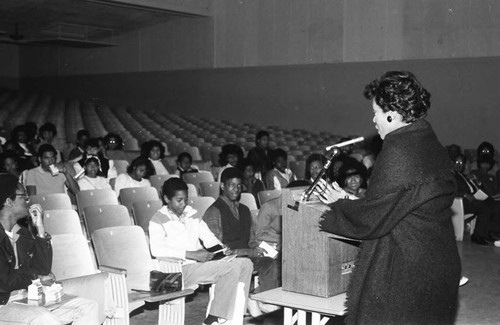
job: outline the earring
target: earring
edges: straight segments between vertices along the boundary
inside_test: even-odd
[[[391,120],[393,120],[391,116],[389,116],[388,115],[387,120],[389,123],[393,121]]]

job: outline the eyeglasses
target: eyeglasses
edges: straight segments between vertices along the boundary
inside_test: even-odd
[[[15,196],[24,197],[25,201],[28,202],[30,201],[30,197],[26,194],[25,193],[21,194],[17,194],[16,192]]]

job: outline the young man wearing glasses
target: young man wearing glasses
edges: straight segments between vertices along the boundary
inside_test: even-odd
[[[21,293],[21,289],[27,289],[34,279],[40,279],[42,283],[53,284],[54,278],[51,273],[52,257],[51,236],[45,232],[42,215],[43,211],[40,205],[36,204],[28,206],[29,198],[25,190],[16,177],[10,174],[0,174],[0,235],[0,323],[33,324],[45,324],[49,325],[65,323],[80,324],[98,324],[98,305],[95,301],[77,297],[66,302],[50,312],[44,308],[14,302]],[[27,216],[29,216],[27,222],[21,222]],[[28,224],[28,226],[20,226],[20,224]]]

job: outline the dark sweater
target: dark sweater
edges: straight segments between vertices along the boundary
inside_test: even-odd
[[[363,240],[357,262],[347,293],[347,324],[453,324],[457,303],[458,285],[461,274],[461,266],[451,220],[452,213],[450,208],[454,198],[455,184],[451,163],[445,150],[438,141],[430,125],[423,119],[392,132],[386,136],[383,147],[376,162],[365,199],[355,201],[340,200],[331,205],[331,211],[325,213],[320,223],[323,230],[333,233]]]
[[[252,220],[250,211],[247,206],[240,204],[238,206],[239,220],[235,218],[231,210],[225,201],[219,197],[212,205],[219,209],[221,216],[221,222],[223,235],[222,238],[225,245],[232,249],[249,248],[250,233]]]
[[[22,227],[17,231],[19,237],[16,243],[18,256],[18,269],[15,269],[16,262],[13,247],[1,224],[0,225],[0,305],[6,304],[12,291],[22,289],[26,289],[31,284],[31,280],[35,278],[39,275],[46,275],[50,273],[52,262],[52,248],[49,240],[33,236],[27,228]]]

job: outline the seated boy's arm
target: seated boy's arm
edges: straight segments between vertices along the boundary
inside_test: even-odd
[[[211,247],[218,245],[222,245],[221,241],[218,239],[208,226],[205,221],[201,220],[200,219],[199,232],[199,238],[202,242],[204,246],[208,248]]]
[[[212,260],[214,256],[214,254],[203,249],[199,249],[201,250],[193,251],[186,251],[185,255],[187,260],[188,259],[193,260],[201,262],[206,262]]]
[[[203,220],[206,224],[210,230],[220,242],[223,242],[223,234],[221,220],[221,215],[219,209],[213,206],[212,206],[208,208],[203,217]],[[212,246],[207,243],[208,247]]]
[[[161,224],[153,218],[149,224],[149,230],[150,244],[151,254],[155,257],[167,257],[185,260],[187,257],[186,250],[178,248],[166,235],[165,231]]]

